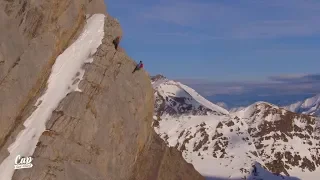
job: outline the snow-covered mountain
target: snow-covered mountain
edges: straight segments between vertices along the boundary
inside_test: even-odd
[[[243,109],[233,113],[228,113],[222,108],[217,108],[217,105],[211,104],[202,104],[203,98],[199,102],[197,98],[202,97],[194,91],[178,82],[171,81],[163,77],[153,79],[153,83],[155,90],[156,105],[155,110],[155,121],[154,126],[155,130],[169,145],[177,148],[182,152],[185,159],[193,164],[198,171],[208,179],[238,179],[242,178],[249,179],[261,179],[265,180],[270,179],[317,179],[320,174],[320,124],[318,119],[307,115],[294,113],[265,102],[257,102]],[[175,111],[176,113],[172,113],[163,109],[176,109],[186,103],[191,111]],[[200,106],[209,109],[213,109],[214,113],[191,113]],[[176,97],[185,99],[185,101],[175,101]],[[184,93],[186,88],[188,93]]]
[[[200,95],[194,90],[189,87],[178,82],[173,81],[168,79],[160,75],[158,75],[152,78],[152,84],[155,91],[155,111],[157,116],[161,116],[167,114],[171,116],[184,115],[188,114],[193,115],[207,115],[211,114],[222,115],[229,114],[229,112],[223,108],[219,106],[212,103]]]
[[[320,116],[320,94],[319,94],[315,96],[307,99],[303,101],[300,101],[290,105],[283,107],[286,109],[290,111],[303,114],[307,114],[315,116]]]

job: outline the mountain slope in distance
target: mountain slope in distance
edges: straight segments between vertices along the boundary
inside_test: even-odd
[[[182,152],[184,157],[188,162],[192,163],[197,170],[208,179],[212,177],[219,177],[227,179],[239,179],[241,178],[250,179],[316,179],[320,174],[320,124],[318,118],[307,115],[294,113],[266,102],[257,102],[236,112],[230,113],[216,109],[217,113],[192,113],[192,110],[197,109],[199,106],[208,107],[200,103],[204,101],[196,101],[191,95],[187,96],[183,93],[184,98],[188,99],[188,102],[198,102],[196,103],[189,103],[191,111],[179,111],[179,113],[172,113],[162,110],[172,106],[172,99],[181,95],[172,90],[172,86],[186,88],[179,83],[167,79],[163,77],[161,81],[157,80],[153,81],[156,99],[154,128],[161,138],[165,140],[169,146],[173,146]],[[159,108],[159,93],[163,98],[161,102],[163,109]]]
[[[290,111],[303,114],[307,114],[315,116],[320,116],[320,94],[319,94],[315,96],[307,99],[303,101],[300,101],[284,107],[286,109]]]

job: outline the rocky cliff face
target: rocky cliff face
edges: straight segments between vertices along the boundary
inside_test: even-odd
[[[46,124],[46,130],[41,136],[34,153],[33,167],[30,169],[16,170],[13,176],[14,180],[27,179],[41,179],[74,180],[90,179],[113,180],[176,180],[180,179],[189,180],[203,179],[202,175],[195,171],[192,165],[185,162],[180,154],[176,149],[167,147],[162,139],[157,136],[151,127],[153,110],[153,90],[147,72],[141,71],[131,74],[135,64],[123,51],[116,51],[112,43],[113,39],[122,33],[119,23],[106,13],[104,30],[105,34],[102,43],[93,57],[93,62],[84,65],[85,74],[79,85],[81,92],[75,91],[68,94],[53,112]],[[7,0],[0,2],[0,70],[0,163],[9,155],[7,149],[15,139],[18,133],[24,128],[23,123],[34,111],[37,98],[46,91],[47,80],[51,69],[58,55],[62,53],[78,36],[86,22],[86,16],[95,13],[105,13],[103,0],[95,0],[29,1]]]

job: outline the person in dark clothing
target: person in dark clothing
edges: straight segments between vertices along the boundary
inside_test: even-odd
[[[141,69],[142,67],[143,69],[143,62],[141,60],[138,65],[137,63],[137,65],[133,71],[132,73],[134,73],[136,71]]]
[[[121,38],[122,37],[118,36],[113,40],[113,44],[114,44],[116,51],[118,48],[118,46],[120,42]]]

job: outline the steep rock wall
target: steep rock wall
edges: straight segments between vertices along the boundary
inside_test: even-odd
[[[164,142],[156,135],[151,126],[153,110],[153,91],[148,74],[144,70],[131,74],[135,64],[123,51],[115,51],[111,40],[122,33],[119,23],[107,14],[105,21],[105,36],[102,44],[94,55],[92,63],[84,65],[85,75],[79,86],[82,92],[72,92],[61,102],[46,125],[48,130],[43,133],[34,154],[33,168],[29,169],[17,170],[13,176],[13,180],[30,179],[87,180],[91,179],[112,180],[191,180],[204,179],[199,173],[195,171],[192,165],[185,162],[180,153],[175,148],[168,148]],[[26,14],[33,9],[42,13],[39,18],[42,23],[29,33],[23,34],[23,28],[14,34],[16,39],[10,41],[7,36],[1,35],[1,42],[2,52],[0,58],[4,59],[4,63],[0,64],[2,70],[0,89],[0,125],[1,129],[0,142],[0,163],[7,155],[7,147],[13,142],[16,135],[23,127],[23,122],[31,113],[37,97],[45,90],[46,80],[56,57],[69,45],[81,30],[87,13],[101,13],[101,1],[66,1],[52,1],[36,4],[41,1],[26,1],[7,1],[1,2],[0,7],[6,15],[0,22],[9,24],[9,20],[18,19],[17,15],[21,11]],[[21,54],[29,53],[29,55],[20,55],[20,61],[12,68],[8,65],[16,58],[17,54],[8,51],[17,47],[19,53],[19,44]],[[52,5],[56,4],[60,5],[57,9],[61,14],[51,13]],[[18,26],[17,22],[11,29],[1,29],[10,34]],[[47,20],[52,18],[52,14],[56,14],[54,24]],[[24,26],[29,29],[35,23],[29,23]],[[35,21],[38,16],[34,16],[29,21]],[[60,28],[51,31],[50,27],[56,27]],[[65,26],[61,25],[59,20],[63,21]],[[28,18],[25,14],[21,19]]]

